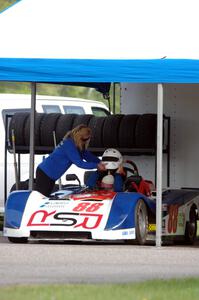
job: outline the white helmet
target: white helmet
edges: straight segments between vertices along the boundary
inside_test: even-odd
[[[123,159],[121,153],[116,149],[110,148],[106,150],[105,150],[102,156],[102,163],[103,161],[106,165],[106,169],[109,170],[114,170],[119,168],[122,163]]]

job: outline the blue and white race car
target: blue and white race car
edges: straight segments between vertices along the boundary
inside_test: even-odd
[[[155,240],[156,224],[155,225],[156,211],[156,202],[155,191],[146,196],[138,190],[134,190],[116,193],[116,192],[104,190],[89,190],[85,186],[75,185],[69,185],[63,190],[57,191],[48,198],[36,191],[15,191],[10,194],[6,202],[4,222],[4,236],[8,237],[10,242],[19,243],[24,243],[32,239],[88,239],[104,241],[126,241],[130,243],[135,243],[143,245]],[[189,189],[168,189],[163,192],[162,215],[162,237],[163,241],[172,240],[192,244],[196,238],[199,203],[199,190]],[[128,181],[135,183],[132,175]],[[71,176],[72,180],[75,176]]]

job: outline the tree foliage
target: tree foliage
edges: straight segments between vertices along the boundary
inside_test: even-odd
[[[15,0],[0,0],[0,11],[4,10],[5,9],[14,3],[18,1]]]

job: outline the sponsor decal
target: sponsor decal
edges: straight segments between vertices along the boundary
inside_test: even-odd
[[[126,236],[133,235],[135,234],[135,230],[133,229],[129,230],[122,231],[122,236]]]
[[[162,228],[165,229],[166,225],[166,220],[164,218],[162,221]]]
[[[48,205],[50,202],[48,201],[46,202],[39,207],[44,207]]]
[[[44,210],[41,210],[34,212],[31,216],[27,224],[27,226],[44,226],[42,227],[49,226],[65,226],[69,227],[71,226],[74,228],[81,227],[84,229],[94,229],[98,227],[100,223],[103,216],[102,214],[77,213],[73,213],[61,212],[56,213],[56,211],[48,212]]]
[[[124,231],[123,230],[122,235],[125,236],[129,234],[128,231]]]
[[[174,204],[173,206],[173,204],[168,207],[169,216],[168,221],[168,233],[176,233],[178,224],[178,212],[179,206],[178,204]]]
[[[49,211],[46,208],[38,210],[32,213],[30,218],[27,223],[27,226],[44,226],[42,227],[49,226],[64,226],[76,228],[89,229],[96,229],[100,225],[103,215],[96,212],[103,207],[104,203],[100,203],[80,202],[71,209],[73,210],[68,212],[64,211],[58,211],[56,209]]]
[[[156,224],[148,224],[148,230],[149,232],[153,232],[156,231]]]
[[[178,226],[180,227],[184,227],[185,223],[185,216],[183,212],[179,212],[178,217]]]
[[[48,201],[46,202],[41,205],[40,204],[40,208],[44,208],[42,207],[49,208],[55,208],[59,209],[60,208],[64,208],[65,206],[66,205],[70,203],[67,201]]]

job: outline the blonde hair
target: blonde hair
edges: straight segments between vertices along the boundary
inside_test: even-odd
[[[86,143],[82,141],[82,138],[86,136],[91,136],[92,132],[92,131],[88,126],[84,124],[80,124],[74,128],[65,135],[63,139],[65,140],[66,139],[69,137],[73,139],[75,143],[75,144],[79,150],[83,150],[87,148],[88,147],[88,143],[89,141]]]

